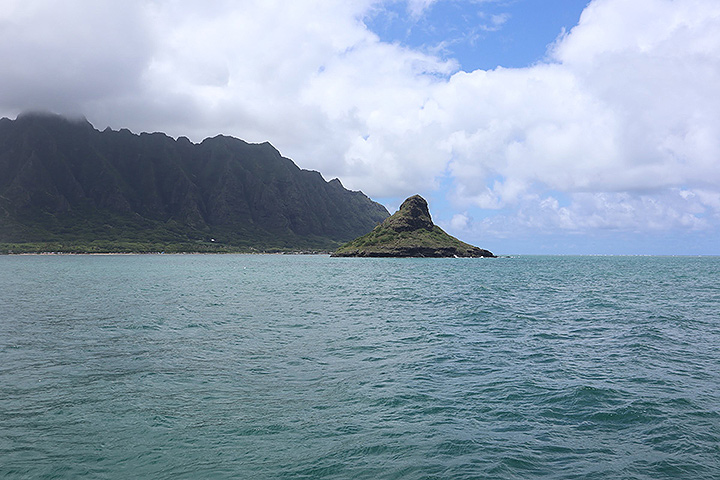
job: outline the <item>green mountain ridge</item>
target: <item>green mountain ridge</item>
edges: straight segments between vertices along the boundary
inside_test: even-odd
[[[331,255],[338,257],[495,257],[491,252],[471,245],[452,237],[432,222],[427,202],[420,195],[415,195],[405,200],[397,212],[385,220],[370,232],[342,246]]]
[[[0,245],[0,250],[33,251],[49,250],[70,251],[195,251],[330,250],[347,241],[370,230],[389,215],[386,209],[360,192],[349,191],[336,179],[326,182],[319,172],[300,169],[268,143],[251,144],[232,137],[219,135],[196,144],[184,137],[174,139],[162,133],[135,134],[126,129],[97,131],[87,120],[71,120],[51,114],[25,114],[14,120],[0,118]]]

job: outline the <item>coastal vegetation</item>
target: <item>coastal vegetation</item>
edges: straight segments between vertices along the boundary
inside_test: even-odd
[[[175,139],[161,133],[137,135],[125,129],[97,131],[87,120],[71,120],[50,114],[25,114],[14,120],[0,119],[0,253],[17,252],[229,252],[333,250],[343,243],[370,230],[389,215],[386,209],[360,192],[347,190],[337,179],[327,181],[317,172],[300,169],[268,143],[250,144],[238,139],[220,135],[197,144],[183,137]]]

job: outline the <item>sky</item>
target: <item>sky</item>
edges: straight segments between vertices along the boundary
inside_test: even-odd
[[[0,11],[0,117],[14,118],[23,111],[47,111],[86,118],[97,128],[159,131],[197,141],[223,133],[252,142],[268,141],[300,167],[320,171],[327,180],[338,177],[347,188],[360,190],[393,212],[406,197],[417,193],[427,198],[434,221],[457,238],[501,254],[720,254],[720,2],[716,0],[513,0],[195,0],[1,0]]]

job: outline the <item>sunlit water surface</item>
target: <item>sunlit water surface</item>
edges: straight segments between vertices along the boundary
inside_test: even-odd
[[[126,256],[0,256],[0,478],[301,478],[312,479],[535,478],[720,479],[720,257],[525,257],[490,259],[337,259],[324,256],[134,255]]]

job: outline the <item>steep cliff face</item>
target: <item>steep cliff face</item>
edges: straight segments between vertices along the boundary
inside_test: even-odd
[[[427,203],[422,197],[416,195],[405,200],[398,211],[384,221],[369,233],[358,238],[342,246],[331,255],[339,257],[495,257],[491,252],[465,243],[449,235],[432,222]]]
[[[268,244],[290,248],[312,246],[328,248],[367,232],[388,216],[386,209],[361,193],[347,190],[336,180],[326,182],[318,172],[302,170],[268,143],[252,144],[231,137],[219,136],[194,144],[184,137],[176,140],[161,133],[135,135],[127,130],[100,132],[85,120],[71,120],[47,114],[30,114],[14,120],[0,119],[0,242],[27,242],[90,238],[112,240],[151,238],[169,241],[201,240],[212,237],[226,243],[261,247]]]

